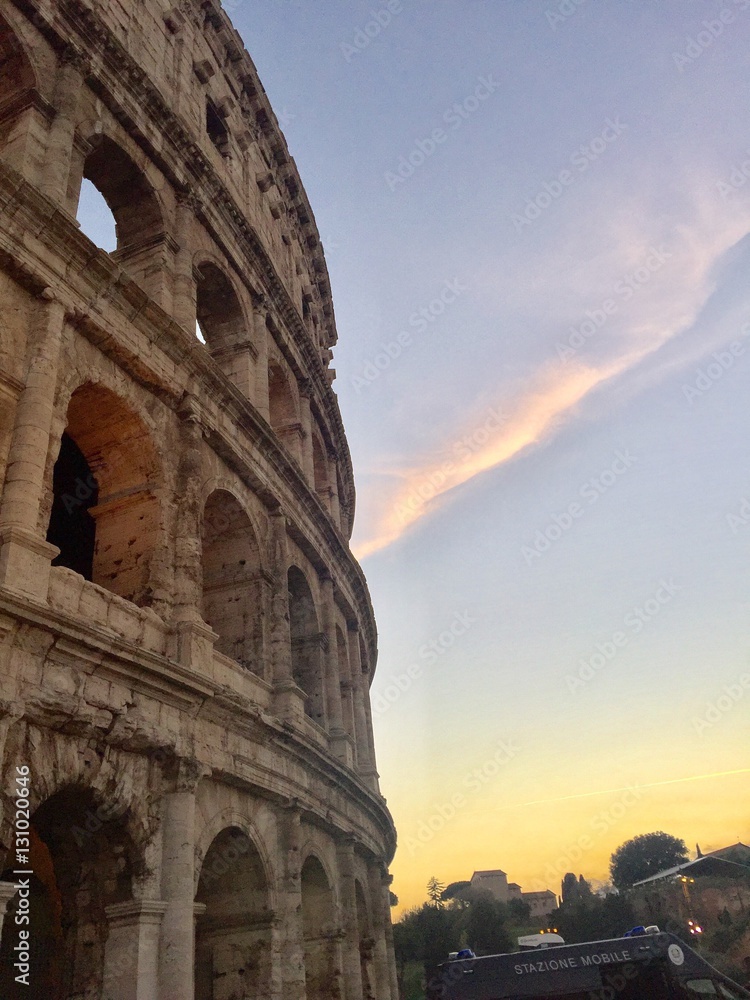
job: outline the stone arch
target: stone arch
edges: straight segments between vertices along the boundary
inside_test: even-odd
[[[366,894],[360,881],[355,878],[355,897],[361,973],[363,992],[363,1000],[376,1000],[376,985],[374,959],[375,942]]]
[[[321,726],[325,727],[325,694],[322,638],[313,596],[305,574],[297,566],[290,566],[287,574],[292,661],[292,673],[294,681],[306,693],[305,713]]]
[[[272,978],[272,937],[273,915],[269,885],[263,859],[251,837],[238,826],[228,826],[215,836],[204,857],[198,881],[196,904],[206,909],[198,915],[196,927],[195,966],[195,1000],[234,1000],[238,997],[265,997],[270,993]]]
[[[335,940],[336,936],[335,917],[335,903],[331,880],[317,855],[309,854],[301,868],[302,924],[303,930],[306,995],[307,1000],[337,1000],[340,996],[340,974],[336,967]]]
[[[196,313],[198,322],[210,353],[218,360],[248,337],[248,321],[239,296],[233,284],[222,267],[210,260],[204,258],[195,266],[196,284]]]
[[[89,140],[92,147],[83,163],[83,177],[92,182],[105,199],[115,218],[117,226],[118,252],[124,253],[145,240],[164,232],[163,211],[156,192],[144,172],[115,140],[104,134],[96,134]]]
[[[263,602],[260,548],[252,524],[244,508],[232,493],[221,488],[211,493],[205,504],[202,537],[202,563],[203,581],[202,616],[218,635],[217,649],[245,667],[261,674],[263,658]]]
[[[76,389],[69,399],[66,423],[53,473],[53,499],[47,538],[62,550],[53,564],[68,567],[121,597],[145,607],[151,602],[150,581],[150,562],[160,536],[160,509],[155,490],[161,479],[160,463],[150,432],[141,418],[120,396],[101,384],[89,382]]]
[[[162,252],[166,229],[163,209],[156,191],[146,174],[117,142],[107,135],[96,133],[89,141],[91,148],[83,161],[82,178],[90,181],[103,197],[115,220],[117,248],[113,255],[135,280],[139,281],[147,292],[154,294],[161,289],[164,271]]]
[[[30,995],[48,1000],[66,1000],[73,996],[100,996],[106,973],[108,928],[107,907],[133,899],[133,882],[144,867],[128,834],[123,812],[101,803],[91,789],[77,783],[64,787],[40,804],[33,814],[30,826],[30,894],[31,982],[35,988]],[[6,1000],[29,995],[29,989],[15,984],[10,950],[17,941],[17,935],[5,933],[0,946],[0,994]],[[5,919],[12,925],[21,899],[16,896]],[[9,870],[2,877],[4,881],[15,881]]]
[[[271,361],[268,370],[269,422],[273,430],[292,456],[301,463],[302,429],[298,409],[298,403],[292,388],[290,379],[281,362]]]

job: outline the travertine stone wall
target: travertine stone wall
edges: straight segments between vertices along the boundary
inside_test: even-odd
[[[336,331],[326,266],[312,211],[250,57],[218,2],[203,0],[1,0],[0,5],[0,560],[0,854],[0,996],[87,1000],[396,999],[387,873],[396,838],[375,771],[369,691],[377,656],[375,625],[365,580],[349,549],[354,502],[352,470],[330,369]],[[14,983],[10,958],[17,937],[13,781],[20,764],[31,773],[31,926],[38,945],[31,957],[31,990]],[[76,221],[83,179],[97,187],[115,217],[118,247],[109,255],[91,243]]]

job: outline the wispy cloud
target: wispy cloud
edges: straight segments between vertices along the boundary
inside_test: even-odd
[[[672,259],[643,291],[634,295],[631,304],[621,310],[607,337],[592,345],[591,355],[565,364],[550,361],[548,353],[518,388],[506,389],[496,404],[506,418],[495,426],[483,445],[456,462],[452,442],[446,442],[416,461],[387,471],[379,490],[379,505],[354,553],[362,559],[396,542],[420,520],[435,510],[451,491],[489,470],[502,466],[528,449],[548,441],[561,426],[576,417],[587,398],[613,380],[633,373],[662,347],[694,325],[715,287],[714,273],[724,254],[750,230],[750,206],[730,212],[719,199],[706,195],[707,184],[695,184],[696,193],[688,220],[673,224],[668,242]],[[631,218],[625,226],[620,213],[615,224],[597,238],[606,242],[606,257],[616,262],[611,273],[616,280],[624,268],[637,266],[653,243],[653,227],[646,220],[639,234]],[[579,293],[584,303],[593,301],[591,288]],[[598,287],[599,294],[611,287],[612,278]],[[460,433],[472,432],[472,422],[468,419]],[[547,272],[561,280],[560,270]]]

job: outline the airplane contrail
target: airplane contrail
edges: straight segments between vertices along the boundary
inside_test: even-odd
[[[642,784],[638,784],[610,789],[581,793],[565,796],[540,800],[535,800],[519,804],[519,807],[523,807],[541,804],[547,804],[614,793],[632,790],[634,786],[639,789],[658,787],[675,784],[750,773],[750,768],[740,769],[686,777]]]

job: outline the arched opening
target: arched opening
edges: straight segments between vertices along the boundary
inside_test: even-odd
[[[97,135],[92,140],[93,148],[84,161],[83,177],[92,183],[102,196],[116,221],[117,250],[123,259],[146,241],[162,234],[164,230],[164,221],[158,198],[142,171],[117,143],[105,135]]]
[[[205,262],[197,268],[198,277],[196,290],[197,320],[201,333],[212,356],[220,357],[221,353],[236,346],[247,337],[246,322],[240,301],[232,285],[221,269],[211,262]]]
[[[0,17],[0,105],[2,112],[0,127],[0,151],[5,159],[16,169],[22,172],[44,153],[41,146],[47,125],[40,103],[29,99],[31,94],[38,89],[35,72],[23,46],[8,22]]]
[[[154,490],[158,475],[158,462],[148,430],[123,401],[108,389],[89,383],[76,390],[69,403],[67,425],[53,473],[53,500],[47,539],[62,550],[53,564],[65,566],[119,596],[143,606],[150,603],[150,561],[159,537],[159,506]]]
[[[269,400],[270,422],[272,427],[277,433],[298,420],[298,416],[294,399],[288,380],[280,365],[273,364],[269,366]]]
[[[267,997],[271,992],[272,960],[271,938],[273,913],[270,908],[269,890],[261,857],[249,837],[237,827],[231,827],[224,830],[214,839],[201,867],[196,902],[206,907],[197,920],[195,954],[195,1000],[235,1000]]]
[[[218,635],[217,649],[246,668],[262,674],[262,602],[259,547],[249,518],[236,499],[228,491],[217,490],[209,497],[205,508],[202,546],[203,588],[202,616]]]
[[[372,931],[365,894],[361,883],[357,880],[355,884],[355,891],[358,933],[361,973],[363,992],[363,1000],[376,1000],[376,987],[374,969],[374,957],[375,941]]]
[[[288,591],[293,679],[306,695],[305,713],[321,726],[325,726],[324,687],[322,650],[322,638],[311,590],[303,573],[296,567],[291,567],[288,572]]]
[[[316,857],[310,856],[304,863],[301,876],[302,914],[306,988],[306,1000],[334,1000],[340,997],[340,976],[336,967],[334,946],[334,905],[333,894],[323,867]]]
[[[166,238],[164,219],[159,199],[144,173],[116,142],[104,135],[97,134],[90,141],[94,147],[83,162],[83,182],[88,181],[101,197],[97,200],[89,188],[82,186],[78,202],[77,217],[84,231],[100,246],[108,251],[111,244],[111,222],[101,203],[103,199],[115,223],[116,248],[113,255],[143,287],[148,293],[156,295],[161,289],[165,264],[163,255]]]
[[[5,1000],[64,1000],[102,996],[105,972],[105,952],[108,933],[106,906],[132,899],[132,885],[135,874],[134,851],[119,814],[98,804],[90,790],[73,785],[55,794],[38,808],[31,821],[29,862],[30,876],[30,923],[24,927],[31,937],[29,987],[15,981],[13,947],[20,942],[14,913],[19,912],[20,897],[16,896],[8,909],[0,951],[0,995]],[[19,881],[10,870],[2,874],[2,881]]]
[[[230,151],[229,139],[230,139],[229,131],[224,120],[217,107],[211,99],[207,97],[206,108],[206,127],[207,133],[213,144],[222,156],[228,156]]]
[[[269,366],[268,375],[269,405],[269,421],[273,430],[294,458],[299,462],[301,458],[301,427],[295,399],[285,372],[279,364],[273,363]]]

